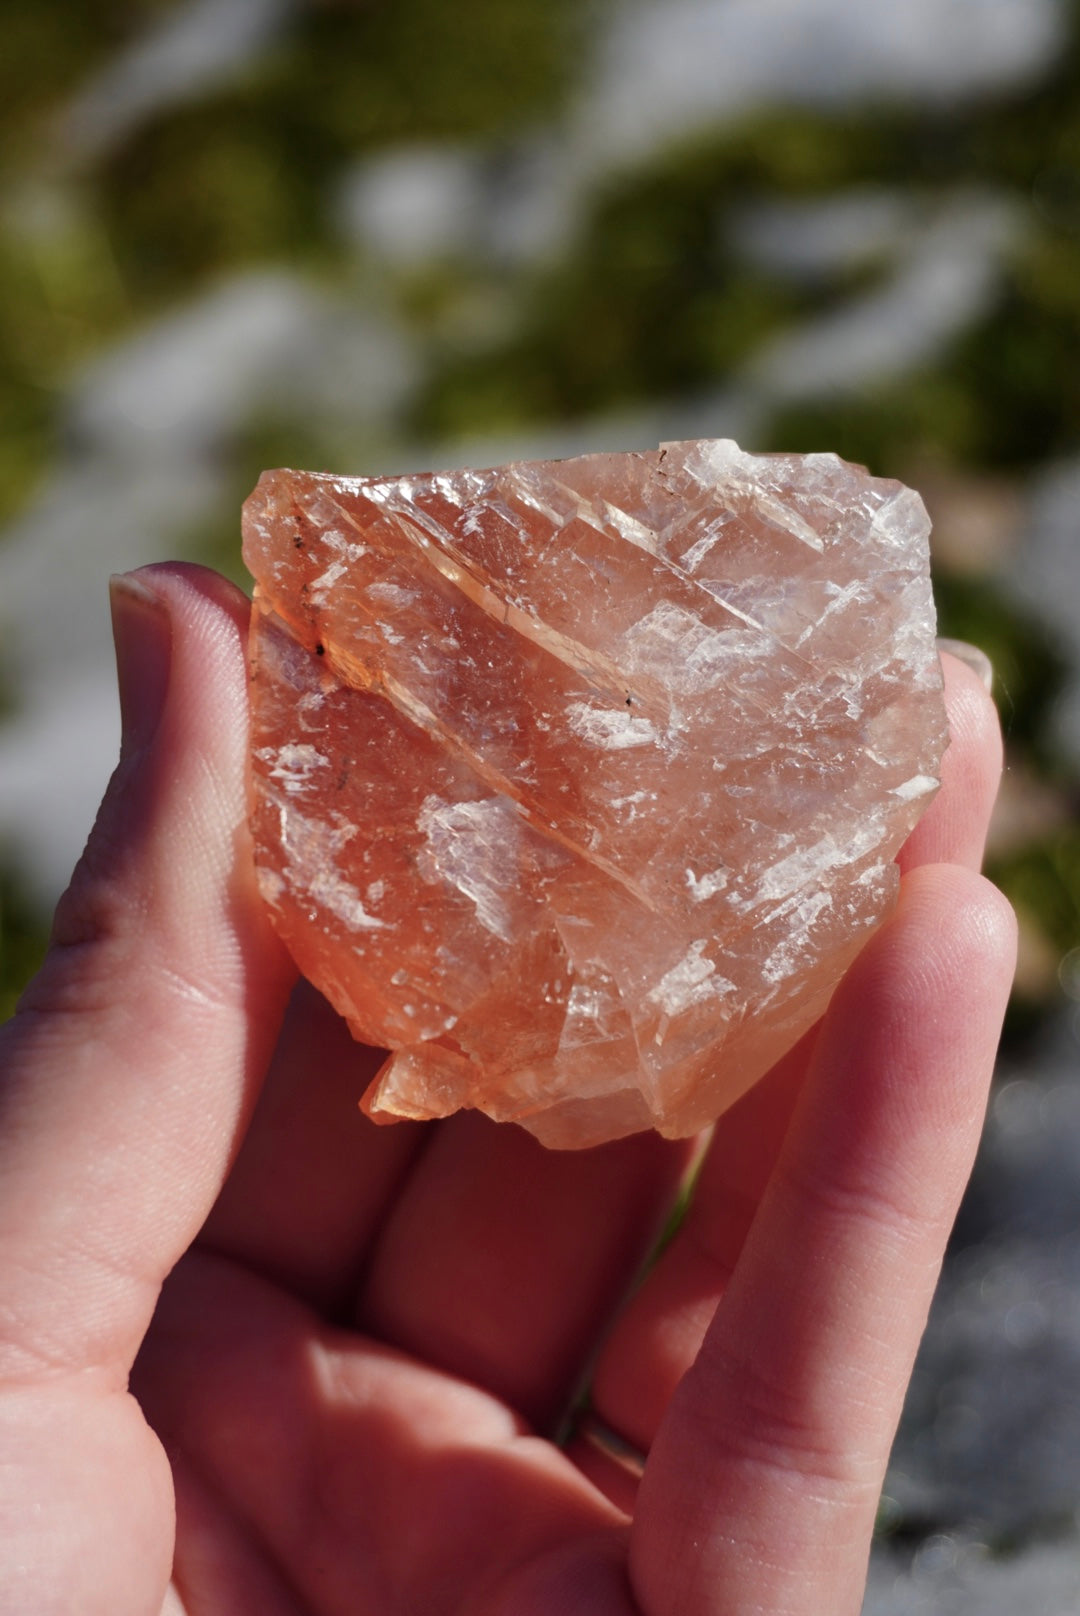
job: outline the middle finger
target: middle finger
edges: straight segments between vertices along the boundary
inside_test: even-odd
[[[666,1141],[650,1131],[584,1151],[549,1151],[518,1126],[496,1124],[476,1112],[459,1115],[442,1124],[380,1235],[356,1310],[359,1327],[451,1373],[473,1380],[511,1404],[541,1430],[551,1431],[572,1395],[603,1328],[633,1280],[656,1237],[693,1151],[694,1141]]]
[[[347,1316],[369,1245],[391,1199],[398,1193],[431,1134],[431,1125],[408,1123],[379,1129],[360,1113],[358,1101],[386,1055],[353,1040],[345,1023],[305,980],[295,987],[275,1053],[242,1149],[201,1234],[199,1244],[246,1265],[290,1290],[331,1319]]]

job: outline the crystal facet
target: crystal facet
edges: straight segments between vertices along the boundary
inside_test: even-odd
[[[828,456],[752,456],[723,440],[668,444],[658,450],[389,479],[354,479],[289,471],[266,472],[245,507],[245,559],[257,582],[253,620],[253,823],[260,888],[298,964],[363,1040],[393,1051],[363,1102],[375,1119],[442,1117],[466,1105],[523,1124],[553,1146],[585,1146],[651,1126],[676,1137],[706,1126],[774,1062],[821,1013],[841,974],[895,902],[895,854],[935,791],[946,734],[928,569],[927,516],[915,493]]]

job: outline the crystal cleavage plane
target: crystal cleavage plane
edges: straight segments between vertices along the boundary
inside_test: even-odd
[[[244,507],[244,557],[256,581],[252,629],[252,823],[260,891],[299,967],[365,1041],[391,1052],[363,1102],[373,1119],[443,1117],[465,1106],[523,1124],[552,1147],[584,1147],[652,1126],[672,1138],[700,1130],[734,1102],[821,1015],[839,978],[896,901],[896,853],[936,791],[946,731],[928,560],[928,518],[916,493],[824,454],[751,456],[726,439],[408,477],[359,479],[284,470],[266,472]]]

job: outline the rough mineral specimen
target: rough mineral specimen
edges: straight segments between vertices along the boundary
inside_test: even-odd
[[[928,520],[916,494],[828,456],[750,456],[726,440],[489,469],[369,481],[289,471],[266,472],[245,508],[245,558],[257,581],[253,627],[253,822],[262,892],[298,964],[366,1041],[393,1051],[363,1102],[375,1119],[442,1117],[465,1105],[524,1124],[550,1145],[584,1146],[651,1126],[674,1137],[700,1129],[728,1106],[820,1015],[839,977],[895,901],[895,853],[934,793],[946,734],[927,559]]]

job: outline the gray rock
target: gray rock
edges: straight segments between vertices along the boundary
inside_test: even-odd
[[[875,1549],[862,1616],[1074,1616],[1080,1605],[1080,1543],[1074,1537],[1063,1543],[1030,1545],[1010,1558],[992,1556],[981,1544],[939,1534],[925,1540],[912,1557],[885,1546]]]
[[[1080,536],[1080,457],[1053,465],[1039,475],[1032,491],[1030,524],[1005,583],[1047,621],[1056,634],[1073,668],[1056,715],[1057,738],[1074,763],[1080,762]]]
[[[1080,1504],[1080,1240],[1047,1247],[1035,1242],[1016,1242],[1007,1247],[973,1248],[950,1265],[943,1280],[912,1383],[886,1482],[886,1494],[899,1520],[912,1530],[975,1524],[996,1536],[1021,1534],[1072,1515]]]
[[[1080,1234],[1080,1050],[1076,1012],[1066,1009],[1054,1019],[1027,1060],[1001,1063],[978,1159],[960,1216],[954,1248],[984,1241],[998,1243],[1070,1240]],[[1066,981],[1067,992],[1076,985]]]
[[[912,1532],[975,1525],[996,1537],[1019,1534],[1072,1515],[1080,1506],[1080,1063],[1071,1019],[1063,1015],[1027,1072],[1012,1071],[995,1093],[980,1157],[959,1226],[961,1237],[947,1259],[899,1430],[886,1486],[889,1505],[899,1522]]]

